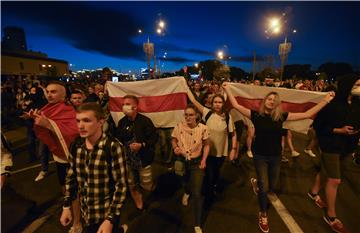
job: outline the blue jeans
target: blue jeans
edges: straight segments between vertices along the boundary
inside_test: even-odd
[[[273,192],[279,176],[280,172],[280,163],[281,155],[265,156],[254,154],[254,163],[256,171],[257,177],[257,183],[259,190],[258,195],[258,199],[260,207],[260,212],[267,212],[268,207],[268,203],[267,192]]]
[[[199,168],[200,164],[200,157],[198,161],[198,159],[193,159],[196,161],[185,162],[185,174],[183,177],[183,183],[185,191],[185,193],[190,194],[191,194],[191,198],[190,200],[195,220],[195,226],[201,226],[202,208],[203,203],[202,188],[204,176],[204,170]]]

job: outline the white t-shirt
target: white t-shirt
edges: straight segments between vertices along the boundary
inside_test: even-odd
[[[235,126],[231,115],[229,115],[229,129],[227,130],[226,118],[224,113],[224,116],[221,116],[215,113],[213,113],[209,118],[206,123],[208,127],[210,134],[210,150],[209,155],[219,157],[224,156],[228,156],[228,132],[230,133],[234,132]],[[205,123],[205,118],[207,114],[212,110],[209,109],[204,107],[203,114],[203,119]]]

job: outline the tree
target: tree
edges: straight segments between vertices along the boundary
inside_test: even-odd
[[[217,81],[229,81],[230,79],[230,70],[229,66],[225,65],[223,65],[219,67],[215,70],[214,69],[213,75],[213,79]]]
[[[299,64],[292,64],[290,65],[286,65],[284,68],[284,76],[285,78],[300,79],[310,79],[312,78],[311,65],[309,64],[303,64],[305,65]]]
[[[352,73],[353,73],[353,69],[351,65],[347,63],[340,63],[342,62],[337,63],[327,62],[329,63],[325,63],[319,66],[318,71],[321,72],[325,72],[329,78],[333,78],[347,74]]]

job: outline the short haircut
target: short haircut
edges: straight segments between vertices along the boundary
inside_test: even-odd
[[[126,95],[122,98],[127,99],[133,99],[137,105],[139,104],[139,100],[138,97],[137,97],[134,95]]]
[[[92,102],[87,102],[89,103],[84,103],[79,106],[76,110],[77,113],[81,113],[86,111],[90,111],[94,112],[95,116],[97,119],[98,120],[105,119],[105,114],[102,108],[99,104]]]
[[[48,82],[46,86],[46,87],[52,84],[54,84],[62,86],[66,89],[65,83],[64,83],[60,81],[53,80],[49,82]]]

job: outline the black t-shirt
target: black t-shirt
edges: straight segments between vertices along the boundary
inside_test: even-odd
[[[282,120],[277,121],[273,121],[270,115],[266,114],[262,116],[257,111],[251,111],[251,120],[255,127],[255,135],[253,143],[253,153],[264,156],[280,156],[282,148],[281,149],[282,126],[283,122],[287,120],[288,114],[289,113],[285,112],[283,114]]]

